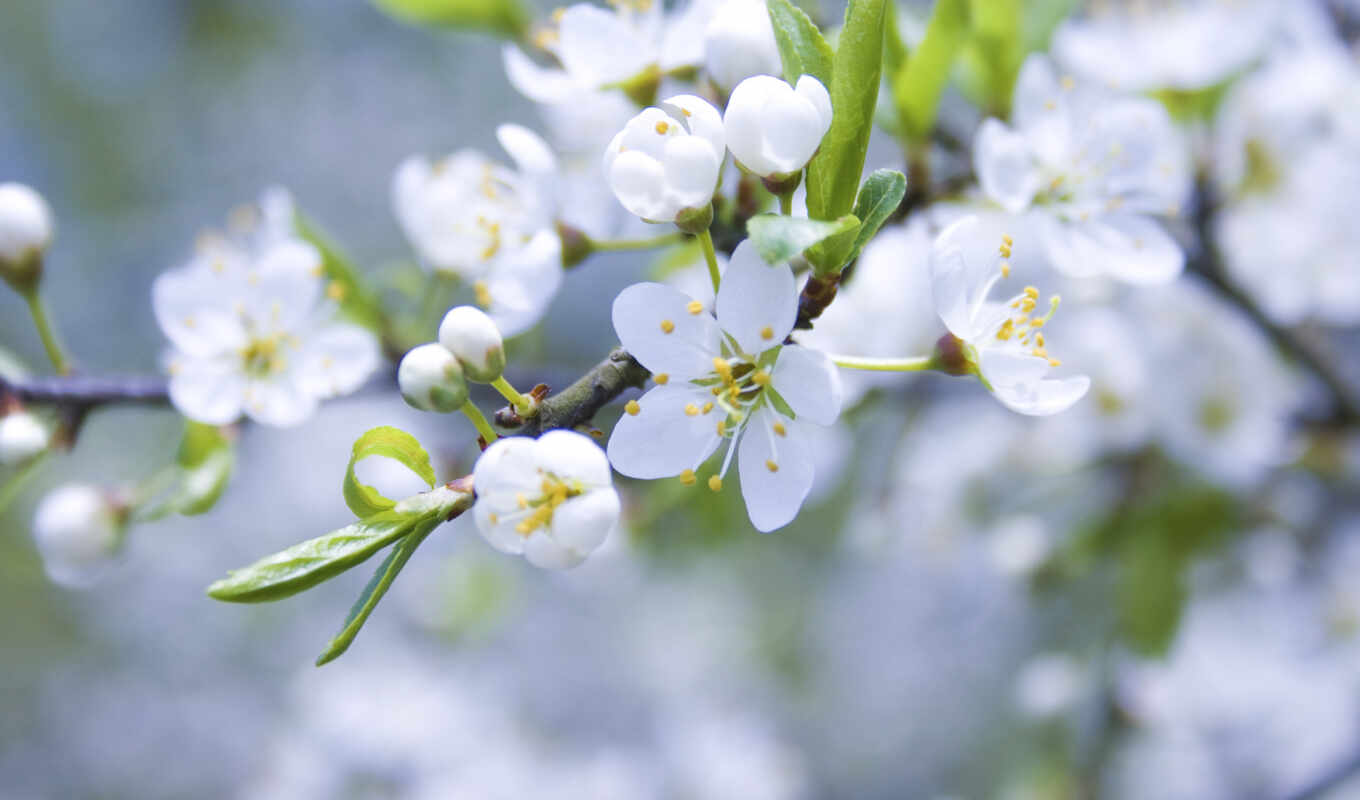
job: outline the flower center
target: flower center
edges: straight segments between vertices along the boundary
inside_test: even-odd
[[[516,532],[527,538],[536,530],[550,525],[556,508],[569,499],[584,494],[585,488],[577,481],[568,482],[550,473],[544,473],[539,493],[532,498],[522,492],[517,494],[517,501],[520,509],[527,513],[515,526]]]
[[[251,340],[239,353],[243,366],[243,371],[249,376],[255,378],[265,378],[283,371],[287,365],[287,360],[283,350],[286,336],[280,333],[265,337],[258,337]]]

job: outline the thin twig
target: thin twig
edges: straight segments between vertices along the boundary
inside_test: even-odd
[[[0,397],[10,396],[29,403],[49,404],[86,410],[99,406],[114,404],[144,404],[159,405],[168,404],[169,399],[166,379],[157,376],[60,376],[27,378],[16,380],[0,379]]]
[[[541,400],[536,414],[528,420],[522,420],[511,407],[502,408],[496,415],[497,424],[520,435],[535,436],[552,429],[572,429],[589,422],[598,411],[628,389],[642,387],[651,374],[622,348],[616,348],[601,362],[564,390]]]

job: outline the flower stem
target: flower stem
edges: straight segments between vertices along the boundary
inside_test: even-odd
[[[707,229],[698,234],[698,238],[706,260],[710,277],[715,294],[719,287],[721,279],[714,246],[712,239],[711,234]]]
[[[831,360],[838,366],[845,368],[870,371],[891,372],[901,372],[924,371],[932,369],[934,365],[934,359],[929,356],[925,356],[906,358],[881,358],[842,356],[830,356]]]
[[[781,214],[787,216],[792,214],[793,190],[785,193],[778,195]]]
[[[54,368],[59,374],[66,375],[71,372],[71,368],[56,334],[50,322],[44,305],[35,287],[23,293],[36,329],[40,337],[48,357]]]
[[[513,405],[517,413],[522,417],[528,417],[533,412],[533,403],[530,399],[519,392],[502,376],[492,381],[490,385],[494,388],[509,402]]]
[[[672,232],[651,238],[604,240],[590,240],[590,245],[593,250],[600,251],[623,251],[652,249],[682,242],[683,236],[678,232]]]
[[[469,401],[462,406],[461,410],[471,421],[486,444],[491,444],[499,438],[484,415],[476,405]]]

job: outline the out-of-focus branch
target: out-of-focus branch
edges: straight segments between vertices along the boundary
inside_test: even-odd
[[[1187,268],[1202,277],[1226,300],[1235,305],[1283,351],[1318,378],[1327,389],[1332,401],[1331,418],[1323,421],[1328,424],[1349,425],[1360,423],[1360,404],[1355,389],[1334,365],[1328,354],[1294,329],[1280,325],[1270,318],[1255,300],[1232,281],[1227,274],[1220,254],[1214,242],[1211,223],[1216,204],[1212,190],[1202,179],[1197,187],[1198,200],[1194,218],[1194,226],[1200,249],[1187,262]]]
[[[159,376],[134,376],[112,377],[87,376],[30,377],[19,380],[0,379],[0,398],[10,397],[23,402],[49,404],[88,411],[94,407],[116,404],[138,404],[163,405],[169,402],[167,382]]]
[[[1360,775],[1360,753],[1355,753],[1346,761],[1338,765],[1322,776],[1291,794],[1287,795],[1286,800],[1318,800],[1326,795],[1332,790],[1338,788],[1354,777]]]
[[[641,388],[651,374],[622,348],[616,348],[606,358],[561,392],[543,397],[536,414],[525,421],[510,407],[503,408],[495,414],[497,425],[521,435],[536,436],[551,429],[571,429],[589,422],[598,411],[629,388]],[[535,390],[535,396],[542,395],[547,389]]]

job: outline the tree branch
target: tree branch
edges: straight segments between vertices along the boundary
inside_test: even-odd
[[[497,412],[495,416],[497,425],[520,435],[535,437],[546,431],[554,429],[572,429],[590,421],[598,411],[629,388],[641,388],[651,374],[622,348],[615,348],[607,357],[560,393],[546,396],[540,402],[537,413],[528,420],[523,420],[508,406]]]
[[[94,376],[58,376],[10,380],[0,377],[0,398],[11,397],[23,402],[52,404],[86,411],[98,406],[113,404],[141,404],[160,405],[169,404],[167,381],[159,376],[98,377]]]

